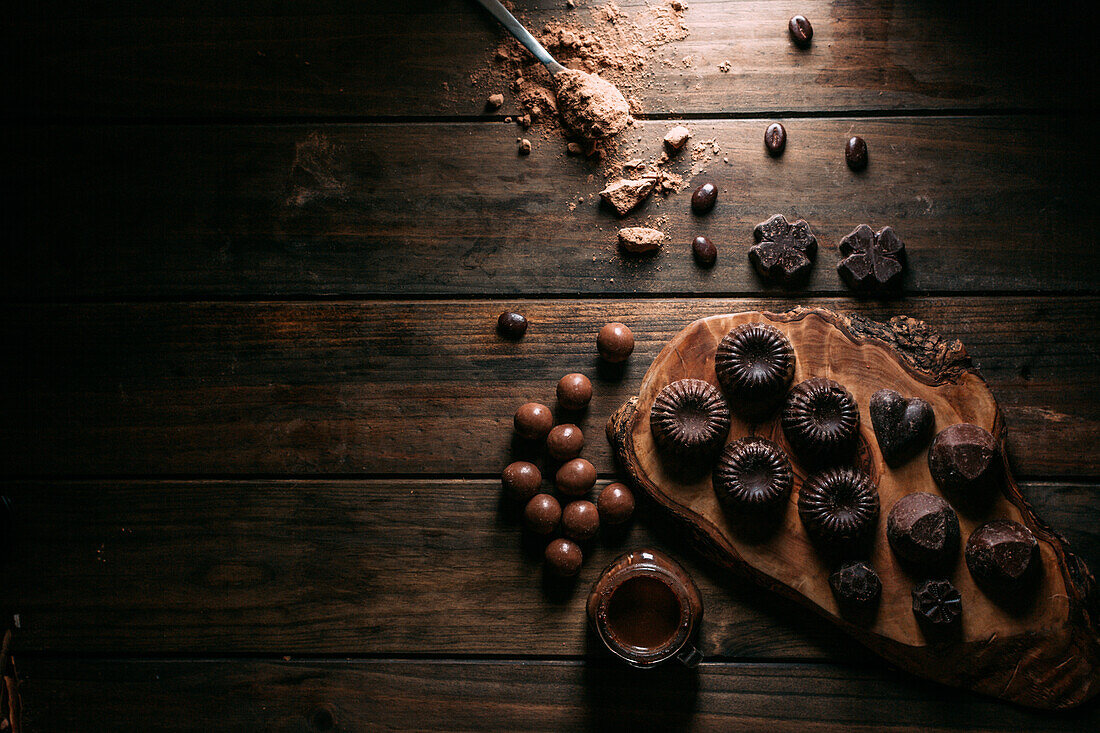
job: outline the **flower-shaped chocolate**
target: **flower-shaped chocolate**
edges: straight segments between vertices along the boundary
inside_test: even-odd
[[[869,226],[863,224],[841,240],[840,249],[845,258],[837,265],[838,272],[847,285],[854,290],[871,291],[890,289],[900,285],[905,267],[905,254],[904,245],[891,227],[887,226],[875,234]]]
[[[755,244],[751,246],[749,253],[750,260],[757,271],[765,280],[776,282],[786,286],[798,285],[808,279],[816,255],[817,241],[808,224],[802,219],[789,224],[782,215],[775,215],[767,221],[757,225],[754,229]]]

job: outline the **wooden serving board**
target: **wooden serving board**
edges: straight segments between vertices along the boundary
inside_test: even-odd
[[[1004,447],[1006,425],[995,399],[959,341],[947,341],[922,321],[896,316],[888,325],[819,308],[797,308],[785,313],[749,312],[705,318],[689,325],[670,341],[647,371],[638,394],[621,407],[609,421],[606,432],[631,480],[658,504],[690,527],[696,548],[720,564],[745,573],[763,585],[816,611],[893,663],[923,677],[1039,708],[1068,708],[1082,703],[1100,690],[1100,612],[1094,580],[1084,563],[1070,552],[1064,540],[1036,516],[1007,469],[1004,490],[980,517],[958,511],[964,547],[971,530],[992,518],[1010,518],[1028,526],[1039,540],[1044,571],[1033,601],[1026,609],[1009,610],[994,602],[973,583],[961,551],[950,578],[963,597],[962,628],[949,639],[926,637],[912,612],[911,590],[915,581],[895,560],[885,537],[885,516],[900,497],[918,491],[941,493],[931,477],[924,452],[897,469],[889,468],[881,456],[868,413],[871,395],[884,386],[929,401],[935,410],[937,432],[954,423],[970,422],[988,429]],[[878,484],[882,508],[871,560],[883,583],[882,599],[875,617],[860,622],[842,616],[828,584],[829,566],[814,549],[804,531],[796,509],[797,494],[806,473],[787,444],[776,415],[756,426],[741,422],[734,413],[729,441],[751,434],[768,437],[789,452],[796,477],[786,514],[775,534],[763,539],[741,538],[724,517],[708,476],[685,479],[661,459],[650,432],[649,413],[656,394],[671,381],[691,377],[717,384],[713,359],[718,343],[732,327],[749,322],[768,322],[788,335],[796,353],[795,384],[812,376],[828,377],[844,385],[858,402],[861,420],[859,462]]]

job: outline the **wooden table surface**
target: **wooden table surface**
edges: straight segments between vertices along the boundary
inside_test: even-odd
[[[685,192],[627,219],[665,214],[671,241],[654,261],[630,265],[614,255],[615,216],[590,201],[604,181],[596,166],[540,136],[529,158],[515,155],[514,100],[488,115],[483,99],[505,85],[469,84],[470,70],[485,68],[502,33],[471,0],[165,2],[25,3],[0,30],[6,63],[3,207],[7,243],[0,339],[7,344],[0,395],[0,491],[13,500],[14,542],[0,575],[27,730],[678,729],[1098,729],[1098,704],[1065,714],[1038,713],[926,683],[891,668],[833,629],[694,556],[676,530],[644,504],[629,531],[596,541],[574,587],[543,582],[538,547],[520,532],[514,507],[500,499],[498,474],[512,456],[511,413],[528,399],[552,403],[555,380],[573,370],[592,376],[596,394],[582,425],[602,485],[617,475],[601,429],[667,339],[696,317],[743,309],[819,305],[881,319],[908,313],[965,342],[1006,412],[1013,467],[1038,511],[1100,570],[1100,249],[1096,241],[1090,46],[1072,13],[934,0],[690,1],[689,36],[667,52],[697,58],[690,69],[654,64],[635,137],[652,151],[675,119],[719,143],[730,164],[709,166],[723,193],[717,209],[703,220],[690,214]],[[600,569],[625,549],[649,545],[668,551],[693,573],[705,598],[701,668],[640,674],[611,663],[586,637],[582,601]],[[911,273],[903,299],[853,300],[835,275],[839,238],[861,222],[895,226],[908,245]],[[815,274],[804,291],[765,290],[746,261],[752,225],[778,212],[810,220],[822,243]],[[593,336],[610,319],[628,323],[639,343],[623,375],[599,369]],[[493,331],[496,314],[514,306],[532,322],[522,342],[502,342]],[[872,165],[859,177],[846,171],[842,143],[855,132],[869,140]],[[797,11],[815,24],[813,49],[800,53],[786,37],[786,19]],[[534,28],[564,11],[565,0],[515,0]],[[686,244],[699,232],[718,242],[718,266],[698,270]],[[771,120],[788,127],[787,154],[773,161],[760,143]],[[644,1],[618,0],[629,13]]]

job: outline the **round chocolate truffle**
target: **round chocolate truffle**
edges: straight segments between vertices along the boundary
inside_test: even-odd
[[[874,529],[879,513],[879,500],[877,488],[870,478],[856,469],[844,467],[827,469],[806,479],[798,493],[798,510],[802,523],[810,537],[828,549],[840,554],[844,554],[856,550]]]
[[[578,500],[567,504],[563,511],[561,520],[563,532],[566,536],[575,541],[582,542],[589,540],[597,533],[600,522],[597,506],[591,502],[584,500]]]
[[[593,464],[582,458],[575,458],[563,464],[556,473],[555,480],[557,488],[563,493],[572,496],[581,496],[591,489],[595,482],[597,475]]]
[[[978,585],[987,590],[1003,592],[1015,591],[1021,589],[1037,576],[1040,565],[1040,553],[1038,543],[1033,533],[1025,526],[1012,520],[996,519],[981,526],[970,535],[965,550],[966,562],[970,572]]]
[[[842,461],[852,455],[856,447],[860,418],[855,400],[847,390],[835,381],[825,378],[811,378],[795,386],[789,394],[782,415],[782,426],[784,434],[794,450],[800,457],[812,463],[824,464]]]
[[[580,454],[584,444],[583,432],[574,424],[561,424],[551,429],[546,440],[547,450],[552,457],[560,461],[568,461]]]
[[[698,379],[683,379],[670,383],[657,395],[650,412],[651,430],[658,445],[682,457],[699,456],[715,451],[721,446],[730,429],[730,414],[724,398],[719,390],[709,383]]]
[[[947,579],[930,579],[914,587],[912,591],[912,607],[919,620],[937,627],[943,627],[953,625],[961,614],[962,610],[961,596],[956,588]]]
[[[517,500],[527,502],[538,493],[542,479],[540,470],[532,463],[523,461],[518,461],[507,466],[502,473],[502,488]]]
[[[549,407],[539,403],[530,402],[521,406],[516,412],[514,418],[514,427],[517,434],[528,440],[544,440],[553,426],[553,415]]]
[[[726,511],[732,514],[745,511],[760,511],[774,509],[786,503],[793,485],[793,477],[791,465],[786,455],[776,444],[764,438],[749,436],[727,444],[721,453],[713,473],[713,485],[721,504]]]
[[[864,562],[854,562],[842,566],[829,577],[829,583],[832,590],[842,608],[854,609],[871,607],[879,600],[882,588],[880,578],[871,566]]]
[[[607,485],[601,492],[597,500],[597,506],[601,519],[608,524],[620,524],[626,521],[632,516],[635,506],[635,499],[629,488],[621,483],[616,482]]]
[[[957,557],[960,540],[960,530],[957,515],[950,505],[940,497],[931,493],[919,492],[904,496],[894,504],[887,518],[887,538],[894,553],[914,568],[928,574],[948,571]]]
[[[950,426],[937,434],[930,447],[928,457],[931,474],[939,486],[946,491],[957,492],[960,498],[978,502],[988,499],[999,485],[1003,474],[1000,448],[995,438],[986,429],[965,422]]]
[[[630,329],[622,323],[612,322],[604,325],[600,330],[597,337],[597,348],[600,355],[604,360],[610,363],[620,363],[624,361],[632,354],[635,344],[633,335]]]
[[[718,345],[715,355],[715,368],[719,383],[730,397],[735,410],[739,413],[757,416],[775,406],[786,391],[794,375],[795,354],[787,336],[772,326],[761,323],[747,323],[731,329]]]
[[[591,399],[593,392],[592,384],[585,375],[578,373],[571,373],[562,377],[557,386],[557,398],[560,405],[569,410],[580,410],[587,406]]]
[[[570,577],[576,575],[583,563],[583,554],[581,548],[575,542],[562,538],[551,541],[547,546],[545,552],[545,560],[548,568],[556,574],[562,577]]]
[[[498,316],[497,327],[498,332],[501,336],[510,340],[519,340],[524,336],[528,326],[527,319],[521,314],[509,311],[505,311]]]
[[[529,530],[538,534],[549,534],[556,529],[561,517],[561,507],[557,499],[548,494],[536,494],[527,504],[524,511],[524,517],[525,523]]]

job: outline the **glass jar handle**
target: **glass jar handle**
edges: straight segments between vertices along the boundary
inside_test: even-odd
[[[696,668],[703,659],[702,653],[694,646],[690,646],[680,651],[677,655],[677,659],[687,668]]]

